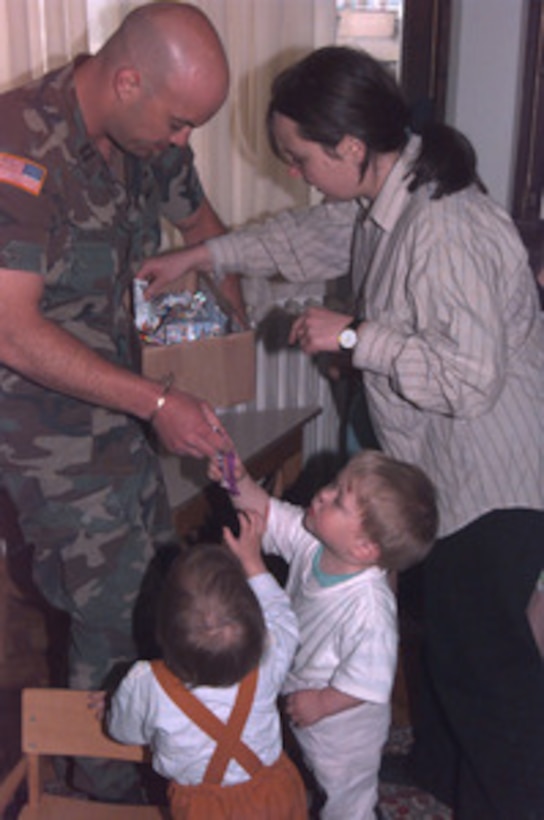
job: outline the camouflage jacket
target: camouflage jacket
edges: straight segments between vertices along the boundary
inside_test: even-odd
[[[204,198],[190,149],[171,148],[158,159],[148,162],[126,154],[122,171],[116,176],[89,139],[74,89],[74,63],[29,84],[0,95],[0,267],[37,273],[45,279],[42,313],[111,361],[136,369],[139,365],[128,292],[129,284],[142,259],[157,250],[160,238],[160,215],[175,223],[194,212]],[[11,436],[11,444],[21,456],[32,433],[60,431],[77,435],[92,432],[95,416],[108,411],[44,389],[0,365],[0,438]],[[19,422],[24,416],[24,432],[22,436]]]

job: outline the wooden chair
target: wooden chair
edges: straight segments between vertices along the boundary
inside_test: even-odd
[[[150,760],[147,747],[120,744],[105,735],[100,724],[88,706],[89,692],[60,689],[34,688],[22,690],[22,749],[25,756],[13,769],[0,787],[0,814],[9,804],[21,783],[26,779],[28,788],[28,799],[19,816],[19,820],[124,820],[156,820],[169,817],[167,807],[108,804],[46,793],[43,788],[44,775],[43,768],[48,756],[77,756],[106,758],[141,763]]]

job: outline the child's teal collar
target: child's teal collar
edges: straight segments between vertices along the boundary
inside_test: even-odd
[[[344,574],[331,574],[323,572],[320,565],[323,552],[323,547],[321,544],[314,555],[312,566],[312,572],[320,587],[330,587],[348,580],[356,575],[360,574],[361,570],[352,573]]]

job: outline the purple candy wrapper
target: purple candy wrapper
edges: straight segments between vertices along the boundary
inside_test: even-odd
[[[235,476],[235,456],[234,452],[230,451],[221,455],[221,461],[222,473],[223,475],[222,484],[231,495],[238,495],[239,492]]]

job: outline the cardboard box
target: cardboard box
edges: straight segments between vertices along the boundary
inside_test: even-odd
[[[173,373],[175,386],[208,401],[214,407],[225,407],[250,401],[255,398],[255,340],[254,331],[249,330],[221,336],[205,338],[167,346],[142,345],[142,366],[144,375],[159,380]]]

